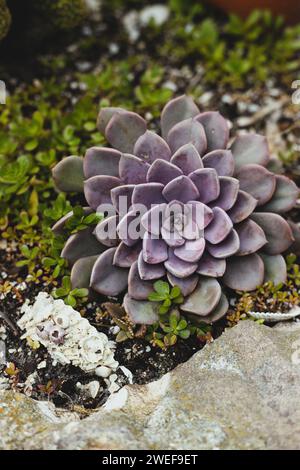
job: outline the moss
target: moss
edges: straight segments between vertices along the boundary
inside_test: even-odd
[[[79,25],[86,17],[87,13],[87,9],[86,4],[84,0],[46,0],[41,3],[40,8],[42,12],[50,16],[50,20],[54,27],[63,30],[67,30],[72,29]]]
[[[5,0],[0,0],[0,40],[2,40],[7,34],[9,30],[11,22],[11,16]]]

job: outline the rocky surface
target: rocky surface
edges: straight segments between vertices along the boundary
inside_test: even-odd
[[[0,394],[0,449],[193,449],[300,449],[300,352],[300,323],[295,323],[271,328],[248,321],[243,321],[223,334],[219,339],[194,355],[191,359],[157,381],[143,386],[127,386],[112,396],[102,408],[80,421],[77,414],[61,412],[44,402],[36,402],[22,395],[16,395],[6,391]]]

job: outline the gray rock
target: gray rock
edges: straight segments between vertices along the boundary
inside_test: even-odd
[[[233,328],[228,330],[217,340],[194,355],[191,359],[157,381],[143,386],[133,385],[125,387],[112,396],[100,410],[78,422],[77,415],[70,421],[70,414],[57,414],[50,405],[36,402],[21,395],[13,395],[9,392],[0,392],[0,408],[1,448],[30,449],[165,449],[300,449],[300,352],[300,333],[299,324],[295,323],[273,329],[248,321],[243,321]]]

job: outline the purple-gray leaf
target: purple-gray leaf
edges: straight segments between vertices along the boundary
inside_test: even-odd
[[[225,271],[226,267],[226,263],[225,259],[217,259],[210,255],[209,253],[205,252],[201,258],[198,264],[197,273],[198,273],[204,276],[215,277],[222,277]]]
[[[154,182],[161,183],[165,185],[177,177],[182,175],[182,171],[175,165],[165,160],[157,159],[150,167],[147,174],[147,182]]]
[[[87,150],[83,161],[83,165],[84,175],[86,179],[93,176],[102,175],[108,175],[118,177],[119,175],[119,163],[121,155],[119,151],[109,148],[99,147],[92,147]]]
[[[261,206],[267,203],[272,197],[274,193],[276,184],[276,179],[274,175],[261,165],[255,164],[247,164],[240,168],[237,173],[236,176],[240,183],[240,189],[248,193],[254,197],[258,201],[257,205]]]
[[[138,258],[138,269],[140,277],[143,280],[153,280],[162,278],[166,274],[166,270],[163,264],[150,264],[145,262],[143,257],[143,253],[141,252]]]
[[[148,163],[133,155],[127,154],[122,154],[119,164],[119,173],[120,177],[125,184],[138,184],[146,182],[147,173],[150,167]]]
[[[204,317],[211,313],[215,308],[218,304],[221,297],[221,288],[219,283],[216,279],[210,278],[200,277],[198,284],[195,290],[186,298],[184,302],[180,307],[184,312],[190,313]]]
[[[155,238],[148,233],[146,233],[143,239],[143,260],[149,264],[158,264],[163,262],[168,259],[168,247],[163,239]]]
[[[209,252],[214,258],[223,259],[227,258],[233,255],[238,252],[240,246],[240,242],[239,237],[236,231],[233,229],[221,243],[217,244],[208,244],[207,248]]]
[[[240,257],[233,257],[227,260],[226,270],[223,279],[224,284],[234,290],[241,291],[250,291],[254,290],[258,287],[263,284],[264,278],[264,264],[261,258],[256,254],[251,254],[243,257],[242,262]]]
[[[224,240],[230,232],[233,226],[232,221],[224,210],[218,207],[214,207],[213,212],[214,216],[212,221],[206,228],[204,233],[205,235],[205,239],[209,242],[213,244],[217,244]]]
[[[97,292],[103,295],[112,296],[117,296],[126,289],[128,282],[128,269],[118,267],[113,265],[113,261],[116,250],[116,248],[110,248],[103,252],[99,257],[94,265],[91,275],[91,287]]]
[[[219,176],[233,176],[234,172],[234,161],[233,156],[230,150],[214,150],[207,154],[202,158],[203,164],[205,168],[214,168]]]
[[[257,252],[261,248],[267,243],[267,240],[264,232],[260,226],[251,219],[247,219],[235,227],[239,237],[240,241],[240,246],[239,250],[237,254],[242,256]]]
[[[269,154],[269,150],[267,140],[264,136],[252,133],[249,134],[241,135],[236,138],[231,148],[235,161],[236,168],[239,169],[245,165],[252,164],[256,164],[264,166],[268,164],[270,158]]]
[[[169,130],[167,141],[172,152],[173,153],[186,144],[193,144],[200,156],[204,153],[207,147],[207,142],[206,137],[203,126],[198,122],[191,118],[180,122],[173,127]]]
[[[198,169],[203,168],[203,164],[200,156],[197,150],[193,144],[189,143],[179,148],[174,154],[171,159],[171,163],[177,166],[185,175],[189,175],[192,172]]]
[[[115,113],[109,122],[105,130],[105,135],[110,144],[115,148],[120,151],[126,153],[132,153],[134,149],[134,145],[139,137],[146,132],[146,123],[144,119],[140,116],[133,112],[126,111],[119,113]]]
[[[84,182],[84,194],[89,206],[96,210],[100,205],[105,204],[111,204],[111,190],[121,184],[121,179],[111,176],[103,175],[95,176],[90,178]]]
[[[207,150],[208,152],[219,149],[225,149],[227,145],[229,138],[229,128],[227,122],[223,116],[218,112],[205,112],[198,115],[195,119],[202,124],[204,128],[207,140]]]
[[[147,131],[139,137],[135,144],[133,153],[138,157],[144,160],[149,164],[153,163],[157,159],[161,159],[169,161],[171,157],[171,151],[166,141],[152,131]]]
[[[149,281],[142,280],[140,276],[138,267],[138,263],[137,261],[132,264],[129,272],[128,279],[128,294],[136,300],[147,300],[150,293],[153,292],[153,282]]]
[[[175,276],[179,278],[184,278],[188,277],[193,274],[194,274],[198,266],[198,263],[196,262],[193,263],[184,261],[178,258],[174,253],[173,249],[169,248],[168,256],[168,260],[164,263],[166,268],[168,272]]]
[[[130,268],[135,261],[137,261],[139,255],[142,248],[142,243],[141,241],[139,242],[133,246],[129,246],[127,245],[123,242],[120,243],[117,248],[114,256],[113,263],[114,265],[125,268]]]
[[[265,234],[268,243],[264,246],[263,251],[270,255],[274,255],[279,254],[283,252],[288,249],[294,240],[293,236],[292,231],[289,225],[280,215],[272,213],[263,212],[259,213],[256,212],[251,215],[251,219],[253,220],[261,227]]]
[[[231,219],[233,223],[237,223],[241,222],[249,216],[253,212],[257,205],[257,200],[252,196],[244,191],[239,190],[236,201],[234,205],[228,212],[228,214]]]
[[[159,309],[159,304],[154,302],[144,301],[135,300],[127,294],[124,298],[123,304],[126,312],[130,319],[133,324],[139,324],[150,325],[157,322],[159,319],[158,311]]]
[[[203,168],[205,169],[200,169],[193,172],[189,175],[189,177],[198,189],[199,195],[199,201],[206,204],[212,201],[217,199],[220,193],[220,186],[219,179],[217,173],[215,169]]]
[[[183,95],[168,102],[164,108],[162,112],[161,119],[161,128],[163,137],[165,140],[171,128],[179,122],[189,118],[191,118],[199,114],[199,110],[193,101],[191,97]]]
[[[194,200],[199,197],[199,193],[197,188],[193,182],[186,176],[183,175],[176,178],[166,185],[162,193],[166,200],[169,201],[176,200],[180,201],[184,203],[188,202],[190,200]]]

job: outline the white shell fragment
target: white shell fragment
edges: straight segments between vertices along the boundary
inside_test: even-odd
[[[81,317],[80,313],[64,303],[62,300],[55,300],[49,295],[43,292],[38,294],[33,305],[29,305],[28,301],[23,305],[21,311],[23,315],[18,322],[18,326],[25,331],[21,339],[28,339],[41,343],[48,351],[55,363],[66,364],[71,364],[80,368],[86,372],[93,372],[99,367],[105,367],[111,373],[116,371],[119,365],[114,358],[115,343],[109,340],[105,334],[96,330],[87,319]],[[57,332],[58,327],[59,336],[52,336],[52,331]]]
[[[294,318],[300,315],[300,307],[297,306],[293,308],[287,313],[275,312],[276,313],[268,312],[250,312],[248,313],[252,318],[257,319],[261,319],[270,322],[276,322],[289,320]]]

